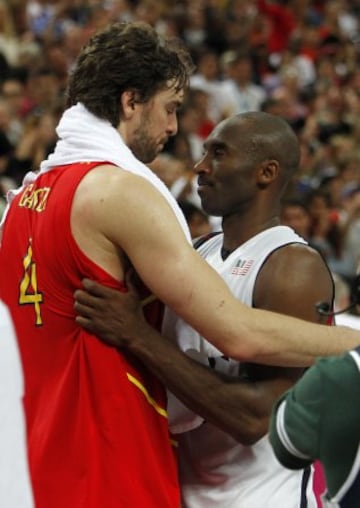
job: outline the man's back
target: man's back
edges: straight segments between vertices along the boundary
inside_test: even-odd
[[[42,175],[17,197],[10,210],[4,229],[1,258],[7,270],[0,283],[0,291],[12,312],[17,329],[21,354],[24,361],[25,403],[28,432],[30,466],[34,487],[36,506],[40,508],[71,506],[99,507],[148,506],[175,506],[178,498],[175,461],[169,442],[164,394],[161,385],[133,360],[104,345],[76,325],[73,307],[73,294],[84,276],[91,277],[117,289],[124,290],[124,286],[92,261],[81,251],[73,237],[70,225],[70,216],[73,197],[79,182],[97,164],[80,164],[75,167],[58,168]]]

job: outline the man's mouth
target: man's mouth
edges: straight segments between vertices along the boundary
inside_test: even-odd
[[[198,190],[203,188],[206,187],[210,187],[212,186],[211,182],[210,182],[203,178],[198,178],[197,185],[198,183]]]

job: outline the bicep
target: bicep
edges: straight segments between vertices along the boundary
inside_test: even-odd
[[[160,193],[149,184],[132,178],[127,187],[127,193],[122,201],[113,199],[113,214],[116,218],[116,225],[113,220],[109,225],[106,234],[111,236],[111,241],[124,251],[144,283],[155,295],[202,334],[220,340],[220,335],[224,336],[229,327],[228,322],[230,311],[237,302],[222,279],[201,257],[186,238],[172,209]]]
[[[334,295],[333,281],[328,268],[320,255],[308,246],[300,245],[291,245],[281,248],[271,255],[260,272],[256,283],[254,295],[254,306],[314,322],[324,322],[317,312],[316,305],[320,302],[325,302],[332,306]]]

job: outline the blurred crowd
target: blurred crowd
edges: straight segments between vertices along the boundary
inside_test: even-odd
[[[66,81],[82,45],[92,34],[112,21],[142,20],[152,24],[161,33],[180,38],[191,51],[196,67],[185,102],[179,113],[179,132],[150,166],[171,190],[183,209],[194,237],[221,226],[216,218],[206,216],[200,209],[192,167],[202,154],[204,140],[216,123],[232,114],[260,109],[285,118],[296,131],[302,148],[301,168],[283,201],[281,221],[291,226],[322,252],[332,271],[352,283],[360,255],[360,0],[134,0],[47,0],[0,0],[0,216],[4,207],[6,190],[20,184],[25,173],[38,168],[40,163],[52,150],[56,142],[56,125],[66,105]]]

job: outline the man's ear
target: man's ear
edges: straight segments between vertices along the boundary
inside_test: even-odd
[[[280,169],[278,160],[272,159],[268,159],[261,162],[258,167],[257,174],[257,181],[258,185],[262,187],[266,187],[272,183],[276,180],[279,174]]]
[[[135,92],[130,90],[126,91],[124,91],[121,96],[121,104],[122,108],[121,108],[125,119],[131,119],[135,111],[136,99]]]

